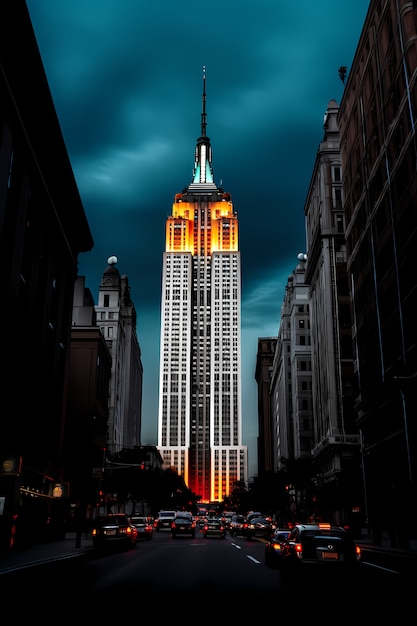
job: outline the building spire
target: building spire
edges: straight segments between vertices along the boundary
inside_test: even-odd
[[[206,135],[207,120],[206,107],[206,75],[205,73],[206,69],[204,65],[203,68],[203,89],[202,104],[201,127],[202,130],[201,133],[204,138]]]
[[[203,65],[203,90],[202,103],[201,126],[201,135],[198,139],[195,151],[195,158],[192,183],[188,187],[188,191],[199,192],[213,190],[217,190],[214,180],[212,165],[212,151],[209,138],[206,133],[207,122],[206,105],[206,67]]]

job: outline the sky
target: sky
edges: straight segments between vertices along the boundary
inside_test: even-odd
[[[341,101],[344,86],[337,70],[344,65],[349,73],[370,0],[214,0],[207,2],[160,0],[149,2],[128,0],[26,0],[65,143],[94,242],[93,250],[79,255],[79,272],[97,304],[100,282],[109,257],[115,254],[120,275],[127,275],[137,315],[137,331],[143,367],[142,445],[157,445],[161,284],[166,219],[171,213],[175,195],[191,183],[196,142],[201,133],[203,70],[205,66],[207,129],[213,152],[212,164],[216,184],[230,193],[238,219],[242,277],[242,443],[248,446],[248,477],[257,475],[258,404],[255,374],[258,337],[277,337],[287,279],[298,263],[297,254],[306,251],[304,207],[319,144],[323,137],[323,119],[329,100]]]

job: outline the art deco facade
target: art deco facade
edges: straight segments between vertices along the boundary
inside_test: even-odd
[[[211,145],[206,133],[206,95],[204,74],[203,105],[201,135],[197,141],[193,176],[191,184],[175,197],[171,215],[166,221],[166,245],[163,259],[158,430],[158,447],[164,460],[164,466],[176,469],[190,489],[204,501],[220,501],[231,492],[236,481],[247,481],[247,447],[242,445],[241,368],[241,273],[238,240],[238,219],[233,207],[231,196],[216,185],[213,178]]]

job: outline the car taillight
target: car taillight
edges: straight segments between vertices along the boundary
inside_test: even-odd
[[[358,561],[359,560],[361,559],[361,548],[359,546],[355,546],[356,557]]]
[[[295,544],[294,548],[297,555],[297,556],[301,557],[303,549],[302,548],[302,544],[298,543],[296,544]]]

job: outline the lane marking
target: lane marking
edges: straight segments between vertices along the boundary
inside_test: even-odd
[[[256,564],[260,564],[262,563],[253,557],[249,555],[247,555],[247,558],[254,562]]]

